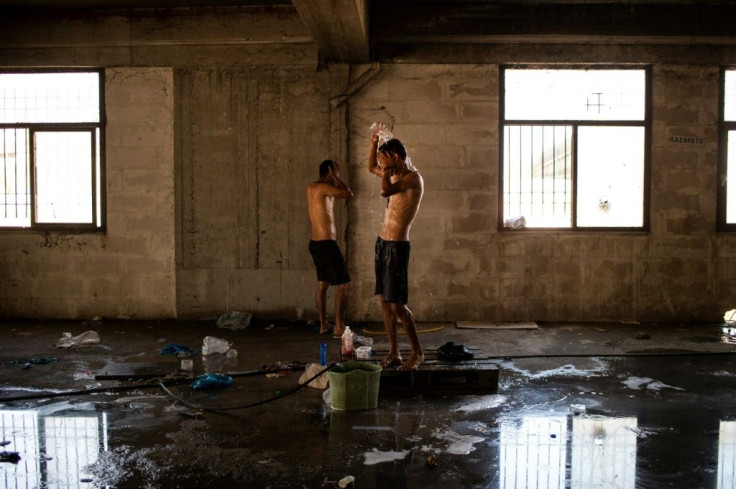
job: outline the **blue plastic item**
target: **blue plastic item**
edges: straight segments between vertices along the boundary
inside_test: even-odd
[[[191,387],[196,390],[206,389],[216,387],[226,387],[232,385],[232,377],[218,373],[212,373],[208,374],[205,374],[198,377],[192,382]]]
[[[186,345],[178,343],[169,343],[161,350],[160,355],[171,355],[178,356],[181,354],[187,356],[192,356],[197,354],[197,350]]]

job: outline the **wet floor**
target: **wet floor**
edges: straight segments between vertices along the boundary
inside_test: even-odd
[[[627,356],[545,356],[499,359],[499,385],[497,391],[482,393],[442,391],[381,390],[376,410],[334,412],[321,389],[306,387],[288,395],[300,373],[236,378],[230,387],[194,392],[186,382],[169,386],[170,392],[189,404],[184,405],[156,386],[121,392],[100,392],[33,400],[0,401],[0,436],[6,453],[17,453],[21,460],[0,462],[0,487],[167,488],[236,487],[259,488],[334,488],[351,475],[355,488],[665,488],[736,488],[736,357],[723,351]],[[30,390],[4,383],[2,398],[29,394]],[[219,412],[201,411],[200,407],[234,408]],[[92,388],[100,384],[89,379],[80,379]]]

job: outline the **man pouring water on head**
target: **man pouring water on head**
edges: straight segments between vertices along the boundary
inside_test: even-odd
[[[387,198],[383,226],[375,245],[375,262],[376,284],[375,293],[380,296],[384,324],[389,344],[389,352],[381,363],[382,367],[398,366],[400,370],[416,370],[424,360],[413,315],[408,306],[408,270],[410,250],[410,229],[418,211],[423,194],[424,186],[422,177],[416,169],[412,166],[405,147],[400,140],[391,137],[385,125],[378,123],[371,125],[371,143],[368,164],[370,172],[381,178],[381,196]],[[397,336],[397,324],[400,319],[411,345],[411,355],[404,363],[399,350]],[[384,143],[382,136],[387,139]]]

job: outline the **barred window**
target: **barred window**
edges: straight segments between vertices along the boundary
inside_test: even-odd
[[[501,67],[501,112],[502,156],[501,177],[502,199],[501,226],[506,228],[629,229],[644,229],[648,227],[647,204],[649,117],[649,70],[640,68],[551,68],[525,67]]]
[[[103,207],[101,150],[103,133],[103,76],[101,71],[66,71],[0,72],[0,163],[2,191],[0,195],[0,228],[69,229],[73,230],[96,229],[103,227]]]
[[[719,153],[718,221],[719,231],[736,231],[736,185],[729,181],[736,178],[736,69],[727,69],[722,72],[721,83],[722,103],[721,107]]]

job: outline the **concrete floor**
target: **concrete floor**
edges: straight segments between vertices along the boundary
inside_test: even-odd
[[[357,488],[703,488],[736,487],[736,346],[723,325],[545,324],[534,330],[464,330],[448,322],[441,330],[419,335],[428,352],[450,341],[465,345],[499,367],[499,385],[495,391],[380,389],[377,409],[342,412],[332,410],[321,389],[306,387],[285,395],[297,387],[301,370],[279,376],[262,374],[262,365],[318,362],[320,341],[329,342],[328,360],[338,360],[340,340],[320,337],[309,323],[254,322],[244,330],[219,329],[211,322],[115,322],[3,321],[0,351],[0,439],[7,454],[18,453],[19,462],[0,462],[0,487],[62,487],[167,488],[236,487],[259,488],[332,488],[351,475]],[[238,356],[220,369],[237,373],[230,387],[193,391],[188,380],[167,381],[169,391],[189,404],[178,403],[153,381],[99,380],[94,376],[109,363],[146,364],[163,373],[176,373],[180,360],[159,353],[168,344],[177,343],[201,350],[205,335],[228,340]],[[75,336],[89,330],[99,333],[100,344],[84,348],[62,349],[53,345],[66,331]],[[193,357],[195,377],[213,365],[198,354]],[[363,334],[374,338],[376,350],[386,349],[385,336]],[[379,324],[354,325],[358,333],[382,328]],[[197,409],[201,406],[235,408],[219,412]],[[48,356],[58,361],[42,363]]]

